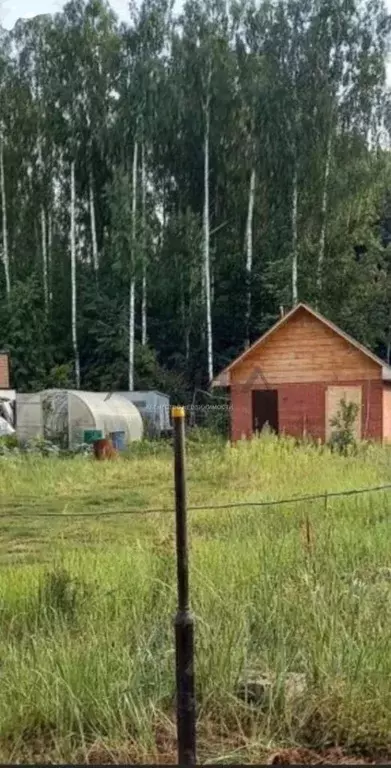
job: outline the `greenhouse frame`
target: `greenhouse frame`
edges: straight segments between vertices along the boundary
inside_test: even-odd
[[[37,438],[42,438],[72,449],[82,444],[101,437],[110,438],[116,434],[121,434],[125,445],[133,441],[140,441],[143,436],[143,421],[140,413],[135,405],[119,395],[106,392],[101,393],[85,391],[51,389],[37,393],[16,395],[16,431],[19,439],[25,441]]]

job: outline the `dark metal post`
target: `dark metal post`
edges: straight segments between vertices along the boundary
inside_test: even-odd
[[[183,407],[173,407],[172,412],[174,432],[175,478],[176,524],[177,574],[178,592],[178,609],[175,620],[176,662],[177,718],[178,752],[178,765],[196,765],[196,732],[195,723],[196,719],[194,679],[194,622],[189,606],[188,548],[187,541],[186,487],[185,464],[185,412]]]

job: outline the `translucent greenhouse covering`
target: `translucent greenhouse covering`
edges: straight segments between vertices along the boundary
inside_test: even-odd
[[[143,435],[143,424],[141,416],[136,406],[119,395],[75,390],[47,390],[31,395],[16,395],[16,427],[18,436],[24,440],[36,437],[43,437],[49,440],[73,447],[100,437],[110,437],[115,433],[122,433],[124,443],[140,440]]]
[[[16,393],[15,421],[16,425],[16,432],[17,436],[20,441],[25,441],[37,438],[42,438],[44,434],[42,405],[40,393],[27,394],[21,393]]]
[[[170,411],[170,399],[168,395],[154,390],[149,391],[122,391],[114,393],[134,403],[140,412],[143,419],[145,429],[149,436],[159,436],[163,433],[171,432]]]

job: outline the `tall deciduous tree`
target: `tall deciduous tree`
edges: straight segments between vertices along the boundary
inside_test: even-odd
[[[30,301],[40,339],[40,367],[33,386],[68,380],[73,369],[77,385],[100,387],[172,387],[205,388],[218,368],[228,362],[276,319],[281,309],[304,298],[382,354],[389,348],[389,301],[391,278],[388,239],[389,150],[380,145],[381,128],[387,132],[384,57],[389,40],[389,20],[381,0],[348,1],[320,0],[239,0],[228,8],[223,0],[201,0],[186,4],[175,19],[169,0],[146,0],[130,9],[129,22],[119,25],[106,0],[71,0],[59,14],[21,22],[0,40],[0,165],[1,255],[0,290],[9,300],[1,305],[0,342],[12,350],[17,387],[32,386],[31,363],[24,368],[19,359],[31,329],[26,326]]]

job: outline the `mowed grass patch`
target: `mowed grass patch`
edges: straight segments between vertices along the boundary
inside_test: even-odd
[[[131,745],[138,755],[155,756],[158,730],[173,719],[175,693],[173,627],[176,599],[172,454],[167,448],[105,464],[83,459],[6,459],[0,465],[1,528],[0,631],[0,752],[6,761],[49,755],[63,761],[87,758],[92,744]],[[318,748],[332,744],[367,750],[390,749],[391,699],[388,683],[391,672],[389,611],[391,607],[390,556],[391,492],[383,492],[272,507],[237,507],[189,512],[192,605],[196,616],[196,676],[201,758],[218,759],[230,751],[228,733],[235,733],[250,749],[240,757],[254,759],[269,746],[304,744]],[[296,448],[291,441],[264,438],[232,448],[219,441],[188,446],[189,505],[197,506],[281,498],[391,483],[391,467],[387,450],[369,447],[361,456],[345,459],[309,446]],[[264,707],[251,707],[237,697],[238,681],[254,670],[277,679],[270,699]],[[305,675],[306,695],[287,701],[283,684],[290,673]],[[154,514],[120,514],[133,506],[138,511],[160,507],[168,511]],[[104,506],[92,503],[103,497],[112,516],[98,517]],[[66,504],[67,513],[59,514],[57,505]],[[77,517],[78,510],[92,517]]]

